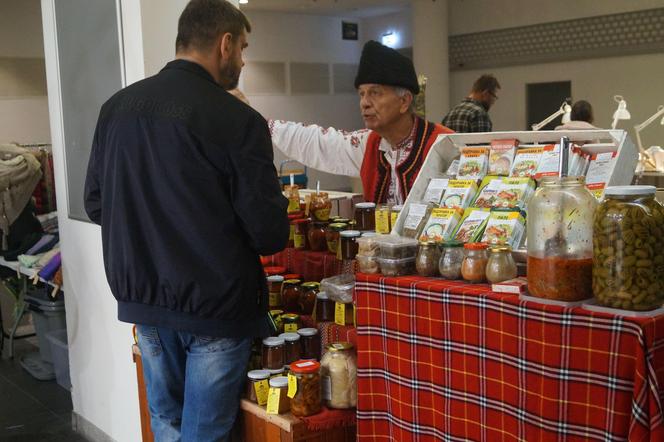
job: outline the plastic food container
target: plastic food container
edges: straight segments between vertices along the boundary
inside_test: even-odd
[[[358,269],[361,273],[374,274],[380,273],[380,269],[377,258],[376,256],[369,256],[357,255],[356,260],[358,264]]]
[[[379,245],[379,241],[384,235],[364,235],[356,240],[358,246],[358,255],[361,255],[365,257],[369,257],[378,256],[380,248]]]
[[[348,303],[353,301],[353,294],[355,283],[355,278],[353,274],[343,274],[323,279],[321,282],[321,291],[325,291],[330,299],[335,302]]]
[[[378,241],[379,251],[378,257],[386,259],[396,259],[413,258],[416,256],[419,244],[417,239],[401,237],[393,235],[382,235],[376,238],[377,243]]]
[[[387,258],[377,258],[382,274],[386,276],[401,276],[413,274],[415,273],[415,256],[408,258],[397,259]]]

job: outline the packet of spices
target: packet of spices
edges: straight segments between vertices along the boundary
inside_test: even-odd
[[[408,207],[408,213],[403,226],[403,236],[411,238],[416,238],[419,234],[424,223],[431,210],[431,206],[429,203],[421,202],[413,202]]]
[[[525,229],[525,219],[521,212],[516,210],[512,211],[497,210],[493,210],[486,225],[481,241],[490,244],[510,245],[514,250],[520,245]]]
[[[539,180],[544,177],[551,176],[558,176],[559,172],[560,152],[560,144],[548,145],[543,148],[542,156],[535,174],[535,179]]]
[[[522,178],[503,178],[503,179],[498,191],[497,198],[494,202],[493,207],[503,209],[513,209],[517,208],[524,209],[533,193],[535,188],[535,182],[531,179],[527,177]]]
[[[478,242],[482,235],[491,212],[489,208],[469,208],[464,211],[464,213],[458,226],[453,235],[453,239],[464,243],[469,242]]]
[[[497,195],[503,179],[502,177],[494,176],[488,176],[483,179],[478,193],[471,206],[478,208],[491,208],[497,199]]]
[[[450,180],[446,191],[441,203],[441,207],[448,208],[459,208],[464,209],[469,206],[477,191],[477,185],[475,180]]]
[[[586,176],[586,187],[597,199],[601,198],[613,168],[614,159],[618,153],[615,152],[606,152],[608,153],[593,154],[590,160],[590,164]]]
[[[533,148],[520,149],[517,151],[510,175],[512,177],[532,177],[536,174],[543,151],[543,147],[539,147]]]
[[[488,167],[488,148],[475,147],[473,148],[463,148],[459,164],[459,169],[457,175],[457,179],[462,180],[473,180],[478,181],[484,177],[487,173]]]
[[[431,202],[437,206],[440,204],[441,200],[449,182],[449,178],[431,178],[427,186],[423,200],[427,202]]]
[[[430,215],[419,238],[420,241],[433,240],[437,242],[449,240],[460,219],[460,212],[458,209],[436,208],[432,210]]]
[[[489,158],[489,167],[488,171],[489,175],[509,176],[514,159],[516,150],[519,144],[519,141],[515,139],[506,139],[504,140],[492,140],[491,143]]]

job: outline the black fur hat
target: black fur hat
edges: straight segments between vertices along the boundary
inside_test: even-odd
[[[366,43],[363,49],[357,75],[355,79],[355,87],[357,88],[362,84],[372,83],[386,85],[402,87],[409,90],[416,96],[419,92],[419,87],[414,67],[411,60],[395,50],[381,44],[372,40]]]

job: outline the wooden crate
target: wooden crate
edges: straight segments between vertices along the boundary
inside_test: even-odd
[[[342,427],[316,432],[308,431],[303,421],[289,413],[282,415],[268,415],[265,409],[247,400],[242,400],[241,406],[242,424],[242,441],[247,442],[352,442],[356,440],[356,426]]]

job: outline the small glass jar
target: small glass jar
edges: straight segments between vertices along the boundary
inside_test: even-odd
[[[301,352],[302,359],[312,359],[319,360],[321,355],[321,343],[320,336],[316,328],[303,328],[298,330],[298,333],[301,337],[302,354]]]
[[[307,232],[309,248],[313,251],[327,251],[326,230],[326,223],[322,222],[313,222],[309,227]]]
[[[375,214],[375,232],[382,234],[386,234],[390,233],[391,229],[390,216],[390,210],[391,206],[388,204],[381,204],[376,207]]]
[[[290,409],[290,399],[287,394],[288,392],[288,378],[285,376],[279,376],[270,379],[269,384],[270,388],[276,389],[280,390],[278,410],[278,414],[282,414],[287,413]]]
[[[489,257],[486,269],[486,277],[489,283],[497,283],[516,278],[517,274],[517,267],[512,255],[512,249],[508,246],[494,246],[489,249]]]
[[[464,280],[471,283],[478,283],[485,282],[486,278],[486,268],[488,259],[487,252],[487,244],[483,243],[468,243],[464,245],[465,252],[465,256],[462,263],[461,272]]]
[[[320,192],[312,194],[311,203],[310,209],[314,220],[319,221],[327,222],[329,219],[331,208],[331,202],[327,192]]]
[[[320,291],[320,283],[316,282],[306,282],[301,285],[302,290],[300,294],[299,303],[302,315],[312,315],[315,306],[317,293]]]
[[[301,218],[294,221],[295,230],[294,231],[294,248],[299,250],[303,250],[308,248],[308,240],[307,235],[310,222],[309,218]]]
[[[310,360],[300,360],[290,365],[292,375],[296,378],[297,384],[297,389],[295,395],[291,400],[291,412],[294,416],[303,417],[309,416],[318,413],[321,409],[321,391],[320,368],[320,363]]]
[[[350,260],[354,259],[358,252],[358,248],[357,239],[361,236],[361,232],[356,230],[348,230],[340,232],[341,258],[344,260]]]
[[[357,366],[356,357],[353,344],[347,342],[331,343],[326,347],[327,351],[321,361],[322,394],[327,406],[331,408],[342,409],[352,408],[356,406],[357,402]]]
[[[301,359],[301,348],[300,335],[297,333],[291,332],[279,334],[279,337],[284,339],[285,343],[284,357],[286,366],[291,364],[291,363]]]
[[[362,231],[371,231],[375,230],[375,217],[376,203],[371,202],[356,203],[354,212],[355,220],[357,224],[356,229]]]
[[[329,297],[326,292],[317,292],[316,309],[316,322],[329,322],[334,321],[334,303]]]
[[[282,316],[284,312],[280,309],[273,309],[275,310],[270,310],[270,315],[275,326],[276,332],[277,333],[283,333],[283,325]]]
[[[440,254],[438,244],[434,241],[421,241],[419,244],[419,248],[415,263],[416,268],[418,275],[430,277],[438,275],[438,269],[440,258]]]
[[[267,276],[269,296],[269,305],[270,309],[276,309],[280,308],[282,304],[281,299],[281,295],[282,287],[284,280],[283,276],[277,275]]]
[[[330,253],[334,253],[336,254],[340,237],[340,232],[347,228],[347,223],[336,223],[336,222],[328,225],[326,229],[326,238],[327,248]]]
[[[283,287],[281,295],[281,300],[285,311],[289,313],[298,313],[301,311],[299,302],[300,296],[302,289],[300,286],[301,282],[299,279],[288,279],[283,282]]]
[[[299,187],[296,185],[286,185],[284,188],[289,204],[287,209],[287,213],[294,213],[300,211],[300,202]]]
[[[296,220],[302,218],[302,214],[299,212],[291,214],[288,215],[288,216],[290,228],[289,233],[289,239],[287,247],[289,248],[293,248],[294,246],[295,223]]]
[[[301,326],[300,317],[298,314],[288,313],[281,316],[284,328],[284,332],[297,332]]]
[[[267,381],[270,376],[269,372],[265,370],[252,370],[247,373],[247,379],[245,391],[245,398],[254,403],[258,402],[255,388],[255,384],[261,381]]]
[[[262,340],[262,368],[271,370],[283,368],[284,362],[284,348],[285,342],[283,339],[276,337],[269,337]]]
[[[461,269],[464,258],[464,254],[463,243],[455,241],[450,241],[442,244],[443,250],[439,263],[439,271],[442,277],[449,280],[454,280],[461,279]]]
[[[344,307],[344,323],[338,325],[353,326],[355,325],[355,311],[353,302],[350,302],[346,303],[338,303],[343,305]],[[336,308],[336,303],[335,306]]]
[[[391,207],[390,214],[390,232],[396,226],[396,222],[399,215],[404,206],[401,205],[396,205]]]

